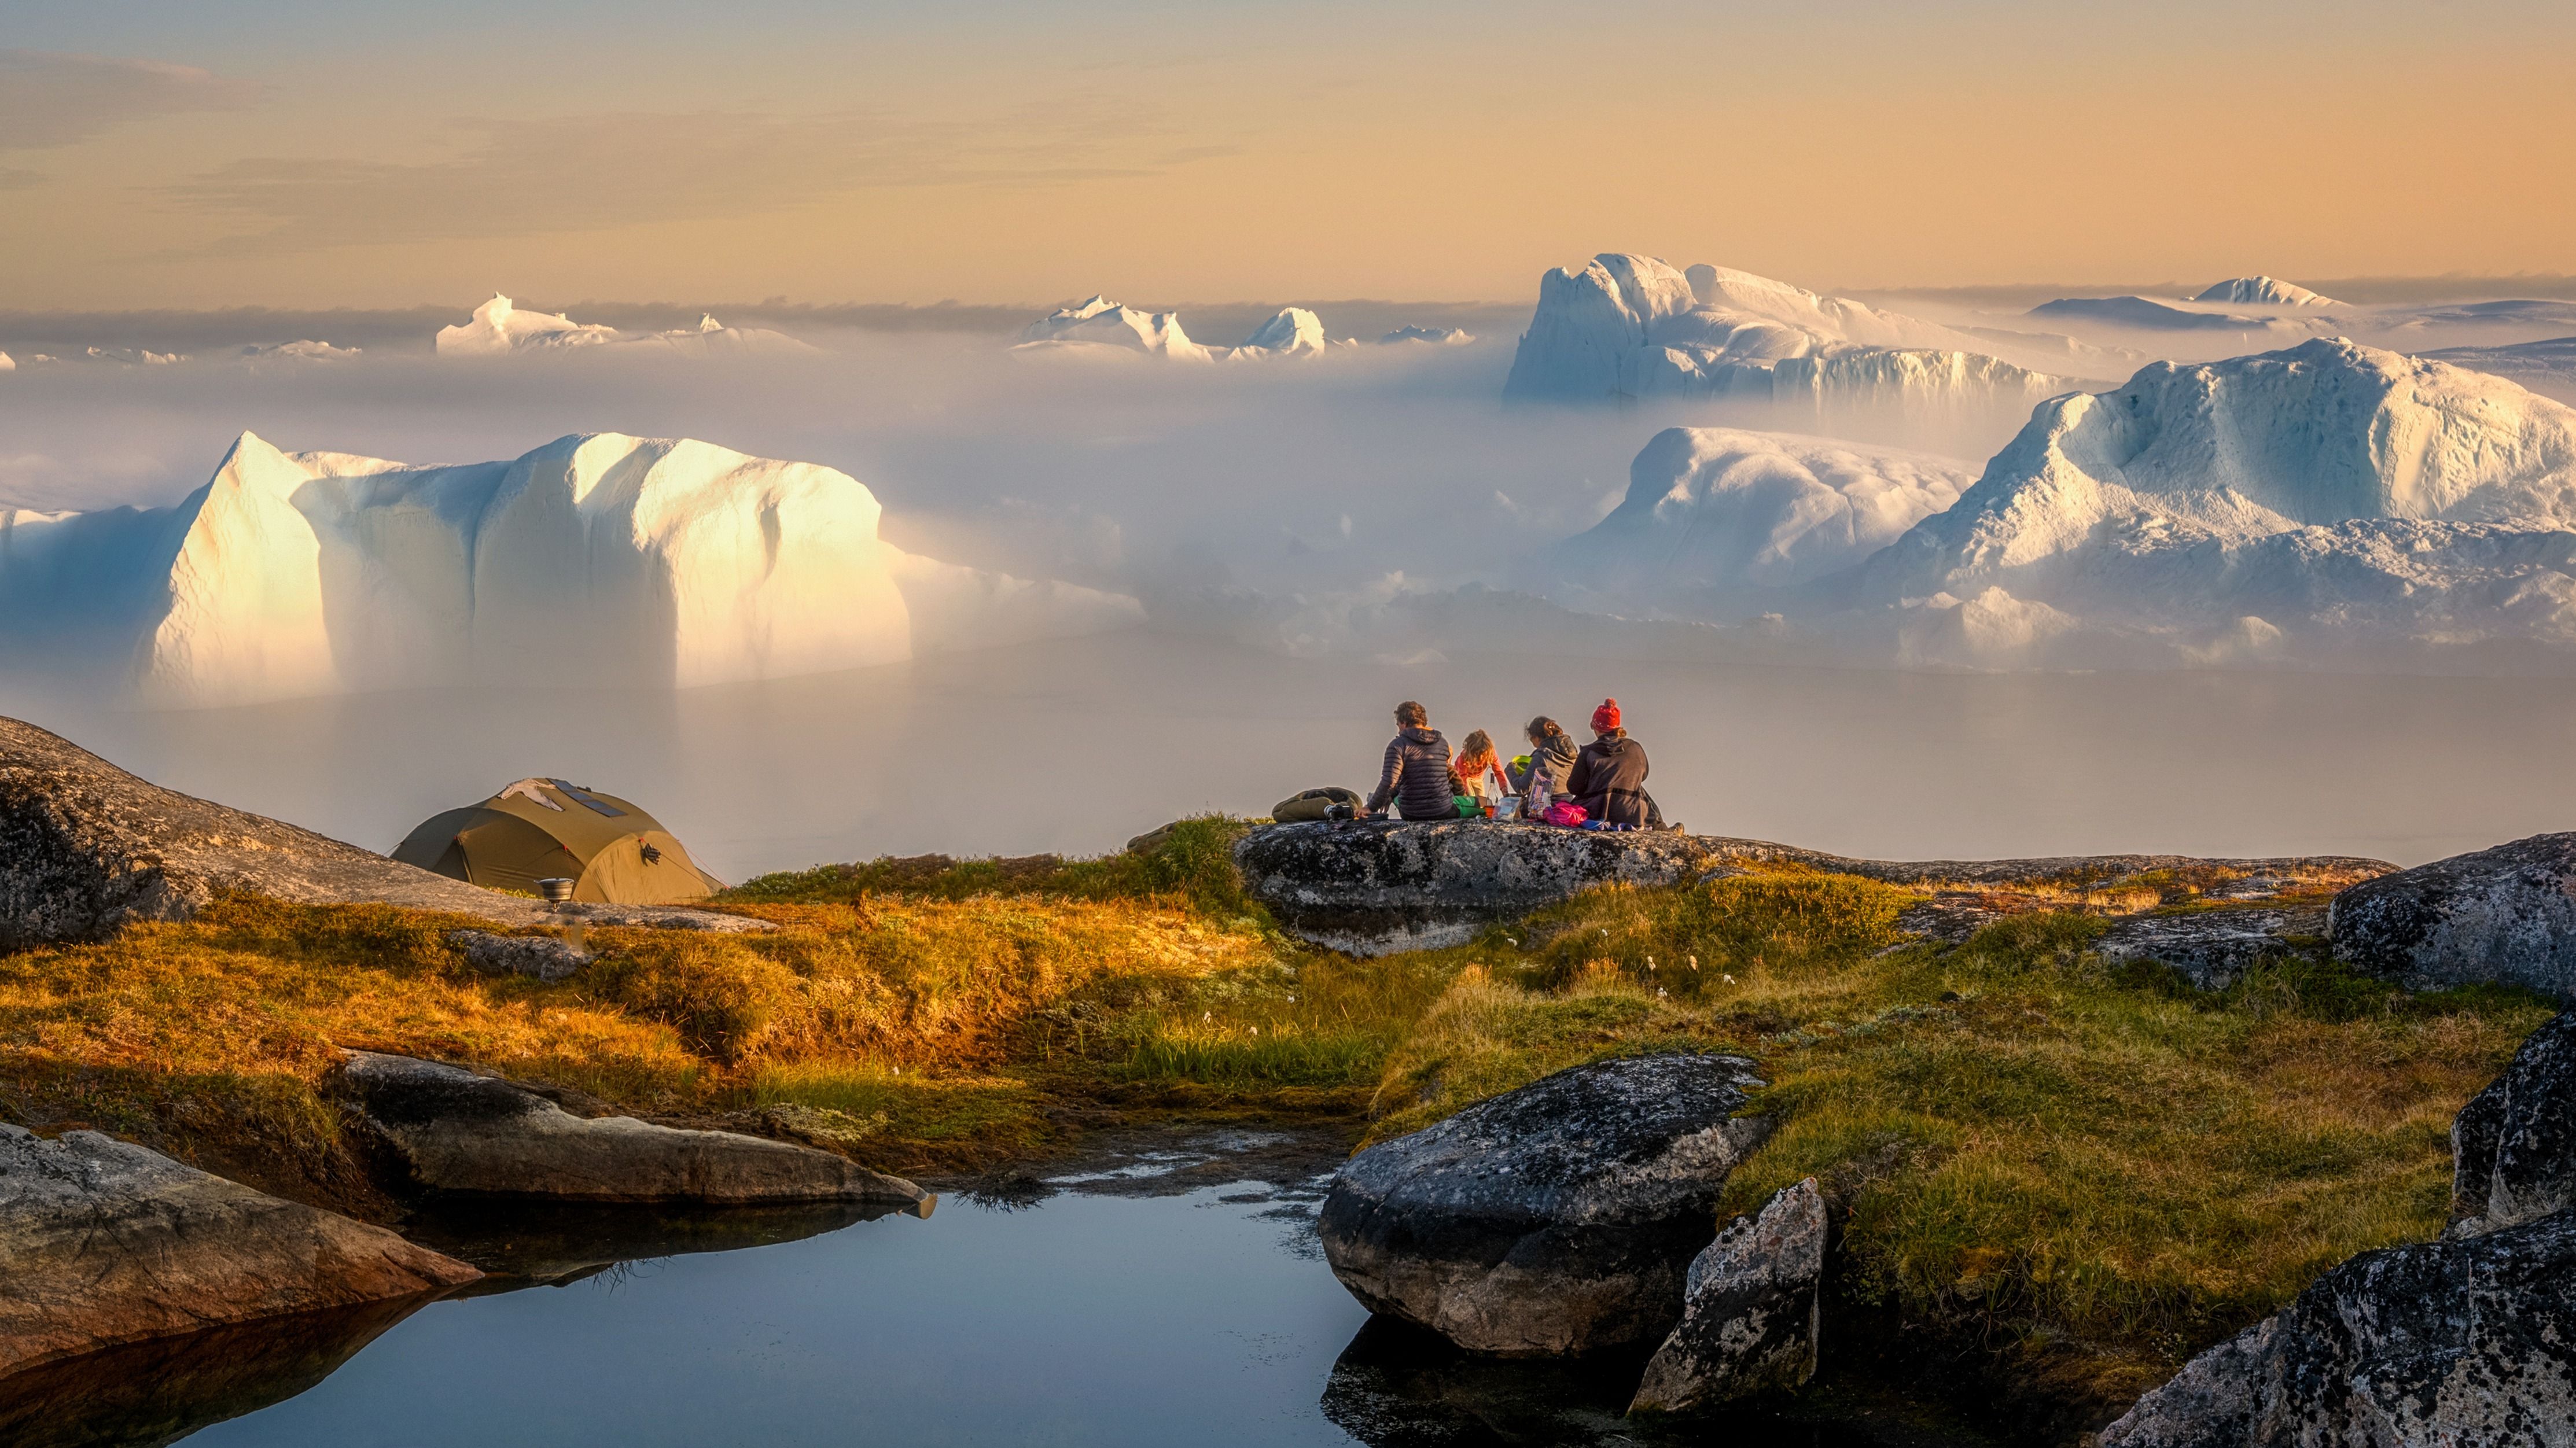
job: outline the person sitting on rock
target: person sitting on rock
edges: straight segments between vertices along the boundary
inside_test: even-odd
[[[1451,748],[1441,734],[1428,726],[1427,711],[1419,702],[1405,701],[1394,711],[1398,732],[1385,751],[1380,783],[1367,802],[1371,816],[1383,815],[1392,803],[1399,817],[1412,822],[1459,818],[1451,783]]]
[[[1643,789],[1649,767],[1645,749],[1624,731],[1622,713],[1616,699],[1607,699],[1590,717],[1595,740],[1579,750],[1564,791],[1585,811],[1590,820],[1642,829],[1654,823],[1654,807]]]
[[[1460,783],[1460,793],[1481,803],[1490,798],[1508,797],[1514,792],[1494,744],[1486,730],[1475,730],[1465,737],[1453,763],[1453,770]]]
[[[1556,721],[1542,715],[1531,720],[1525,728],[1525,737],[1531,748],[1526,769],[1515,769],[1511,778],[1512,790],[1526,800],[1526,813],[1533,817],[1543,811],[1551,800],[1567,792],[1567,783],[1578,755],[1578,746]]]

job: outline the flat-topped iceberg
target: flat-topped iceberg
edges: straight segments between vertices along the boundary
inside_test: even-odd
[[[452,684],[685,686],[788,676],[894,662],[927,652],[1101,632],[1142,619],[1134,599],[1059,583],[1009,578],[911,556],[878,538],[880,504],[862,483],[826,466],[755,458],[706,443],[604,434],[567,436],[513,461],[424,468],[337,453],[286,453],[245,432],[207,485],[173,508],[0,517],[0,640],[23,652],[130,658],[143,698],[156,704],[201,705]]]
[[[2207,287],[2192,299],[2198,302],[2297,308],[2339,307],[2343,304],[2311,290],[2264,275],[2227,279]]]
[[[485,357],[550,353],[604,347],[626,350],[651,349],[690,355],[730,355],[760,352],[814,352],[815,348],[785,334],[768,329],[727,327],[705,314],[696,327],[657,332],[627,332],[607,325],[575,322],[567,316],[519,308],[510,297],[498,293],[474,311],[468,322],[443,328],[435,336],[434,349],[441,357]]]

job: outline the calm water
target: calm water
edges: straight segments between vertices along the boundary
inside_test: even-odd
[[[1668,815],[1703,833],[1743,835],[1880,858],[1973,858],[2128,851],[2226,855],[2350,853],[2410,864],[2576,824],[2576,679],[2385,677],[2247,672],[1972,675],[1582,659],[1379,662],[1295,659],[1142,632],[764,684],[649,693],[562,692],[399,694],[169,714],[123,712],[30,693],[28,683],[0,675],[0,710],[53,728],[152,780],[386,850],[422,819],[530,774],[588,782],[644,803],[721,877],[892,853],[1101,852],[1184,812],[1257,813],[1311,785],[1372,785],[1396,700],[1419,698],[1454,741],[1480,726],[1503,739],[1535,712],[1578,724],[1605,693],[1622,699]]]
[[[1369,1320],[1322,1263],[1311,1229],[1330,1143],[1282,1146],[1277,1135],[1241,1134],[1019,1186],[1015,1209],[952,1194],[928,1220],[769,1212],[660,1228],[612,1213],[522,1216],[523,1231],[498,1230],[493,1215],[431,1224],[421,1235],[555,1282],[436,1302],[390,1324],[361,1315],[130,1351],[23,1416],[0,1405],[0,1440],[25,1432],[49,1448],[129,1448],[184,1437],[192,1448],[339,1448],[795,1445],[1448,1445],[1638,1443],[1617,1416],[1639,1364],[1572,1370],[1470,1360]],[[1850,1426],[1745,1418],[1712,1426],[1751,1446],[1866,1442]],[[596,1259],[648,1248],[665,1252],[603,1267]],[[710,1251],[741,1238],[781,1240]]]

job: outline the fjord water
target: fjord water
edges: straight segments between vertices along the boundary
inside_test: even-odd
[[[1395,701],[1419,698],[1454,742],[1478,727],[1509,743],[1533,713],[1578,726],[1603,696],[1617,696],[1654,762],[1651,785],[1669,815],[1692,829],[1882,858],[1983,858],[2107,852],[2243,855],[2348,853],[2412,864],[2576,823],[2576,771],[2565,762],[2576,680],[2236,671],[1981,675],[1520,656],[1498,637],[1494,656],[1400,661],[1294,658],[1148,631],[757,684],[675,691],[446,691],[365,695],[232,709],[151,713],[45,695],[0,676],[0,712],[31,719],[159,783],[386,850],[422,819],[530,775],[559,776],[626,795],[651,809],[721,878],[899,853],[1102,852],[1174,816],[1212,810],[1255,816],[1302,787],[1373,784]]]

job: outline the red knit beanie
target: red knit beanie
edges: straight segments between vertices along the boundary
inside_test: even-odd
[[[1622,728],[1622,716],[1620,708],[1615,699],[1607,699],[1591,715],[1591,727],[1597,733]]]

